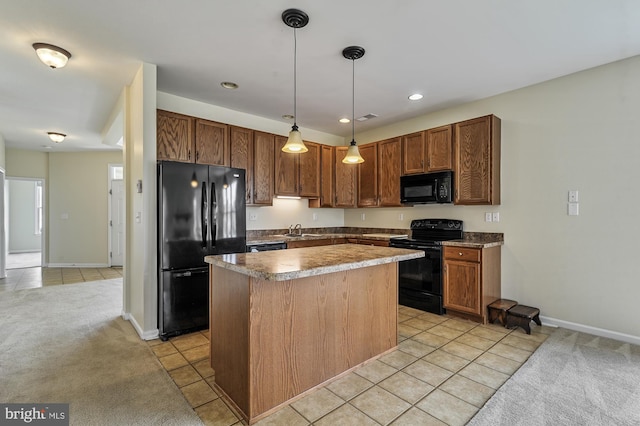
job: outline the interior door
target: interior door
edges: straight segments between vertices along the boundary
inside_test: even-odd
[[[111,239],[110,256],[110,266],[122,266],[124,258],[124,233],[125,229],[124,194],[124,184],[122,179],[114,180],[111,181],[111,196],[110,227]]]

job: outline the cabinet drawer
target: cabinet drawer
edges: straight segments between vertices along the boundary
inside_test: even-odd
[[[460,260],[474,262],[480,262],[481,258],[481,249],[446,246],[444,248],[444,259]]]

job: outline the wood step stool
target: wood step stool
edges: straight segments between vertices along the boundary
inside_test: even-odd
[[[507,313],[506,327],[509,328],[521,327],[525,330],[527,334],[531,334],[530,326],[530,322],[534,321],[537,325],[541,326],[541,322],[539,318],[539,309],[533,307],[522,305],[516,305],[508,310]]]
[[[508,310],[517,305],[517,301],[506,299],[499,299],[488,305],[488,323],[494,323],[497,319],[504,326],[506,326],[506,315]]]

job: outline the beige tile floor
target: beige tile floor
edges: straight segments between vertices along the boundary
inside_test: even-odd
[[[42,287],[54,285],[59,285],[116,278],[122,278],[122,268],[118,267],[110,268],[59,268],[33,267],[27,268],[11,269],[7,270],[7,277],[0,280],[0,292]]]
[[[343,377],[286,406],[256,424],[259,425],[406,425],[465,425],[495,392],[531,355],[553,329],[532,325],[532,334],[527,336],[522,329],[509,330],[497,325],[483,325],[446,316],[440,316],[406,307],[399,306],[399,344],[397,350],[363,366]],[[214,371],[209,367],[208,350],[208,332],[202,331],[177,337],[165,342],[153,339],[148,344],[196,412],[206,425],[226,426],[243,424],[213,389]]]

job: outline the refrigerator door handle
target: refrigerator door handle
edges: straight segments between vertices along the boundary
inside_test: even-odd
[[[202,230],[201,235],[202,243],[202,247],[207,247],[207,230],[208,232],[207,225],[207,193],[206,182],[202,182],[201,207],[201,228]]]
[[[210,207],[211,227],[211,247],[215,247],[216,240],[217,234],[217,195],[214,181],[211,184],[211,203]]]

